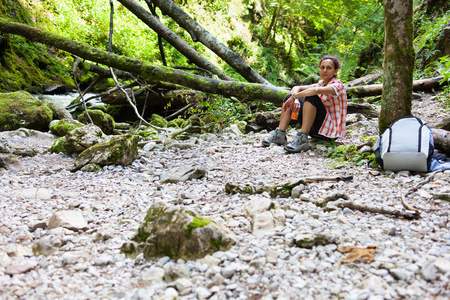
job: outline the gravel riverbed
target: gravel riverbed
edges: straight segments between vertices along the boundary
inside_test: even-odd
[[[420,219],[414,220],[353,210],[347,208],[327,211],[307,199],[321,199],[339,192],[355,203],[404,210],[401,198],[409,189],[422,182],[429,174],[382,171],[352,164],[337,165],[331,158],[326,158],[327,145],[317,144],[314,150],[296,154],[286,154],[280,146],[261,148],[260,142],[268,133],[241,135],[229,133],[204,138],[195,137],[181,143],[189,143],[192,147],[173,147],[164,151],[161,143],[150,151],[140,150],[140,157],[130,167],[108,166],[100,173],[69,172],[75,158],[47,152],[52,140],[21,136],[10,138],[10,142],[31,146],[38,150],[37,156],[20,158],[28,171],[20,172],[0,170],[0,298],[5,299],[352,299],[450,299],[450,243],[449,202],[435,198],[433,194],[450,192],[450,171],[436,173],[432,179],[406,198],[409,204],[421,212]],[[149,206],[156,201],[187,207],[210,219],[225,225],[235,233],[238,242],[231,248],[194,261],[174,260],[167,257],[145,260],[141,256],[131,259],[120,253],[120,247],[131,238],[144,218]],[[273,204],[284,211],[285,223],[272,234],[261,236],[252,234],[251,219],[239,214],[239,209],[250,199],[248,194],[225,194],[225,183],[232,182],[273,185],[283,181],[315,176],[332,176],[353,175],[352,181],[324,181],[308,184],[300,197],[272,198]],[[50,229],[45,227],[54,213],[68,210],[78,211],[88,223],[88,230],[72,231],[61,227]],[[174,184],[160,182],[160,175],[179,166],[203,166],[207,171],[205,178]],[[376,120],[363,120],[349,127],[349,137],[340,144],[361,143],[360,137],[377,135]],[[316,234],[325,233],[338,242],[308,249],[295,246],[292,241],[298,233]],[[362,259],[347,263],[341,262],[347,255],[338,251],[339,246],[376,247],[374,261],[366,262]],[[33,254],[32,245],[46,237],[60,241],[58,249],[47,256]],[[171,281],[169,274],[179,279]],[[291,139],[296,132],[289,131]]]

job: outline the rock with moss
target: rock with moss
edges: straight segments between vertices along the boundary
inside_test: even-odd
[[[330,244],[339,244],[339,243],[336,237],[329,234],[323,233],[312,234],[308,233],[300,233],[294,237],[294,245],[298,246],[296,247],[311,249],[315,246],[324,246]]]
[[[185,121],[187,120],[184,120],[180,118],[177,118],[170,121],[169,121],[167,126],[170,127],[174,128],[181,129],[185,127],[190,123]]]
[[[53,119],[53,112],[43,101],[35,98],[25,91],[19,91],[17,92],[0,94],[0,131],[9,131],[21,128],[27,128],[45,132],[48,131],[49,124]]]
[[[126,166],[131,164],[138,156],[138,145],[140,138],[137,136],[128,134],[126,135],[114,136],[109,141],[91,146],[80,154],[75,161],[72,171],[76,171],[90,164],[95,164],[99,166],[114,165],[122,165]]]
[[[204,257],[218,251],[228,251],[236,242],[236,238],[232,232],[222,225],[199,215],[185,208],[168,205],[162,202],[157,202],[150,207],[144,221],[139,228],[136,234],[132,237],[131,241],[123,244],[121,251],[129,256],[135,257],[142,252],[145,259],[150,259],[158,257],[168,256],[173,259],[179,258],[193,260]]]
[[[93,123],[99,127],[100,127],[103,132],[108,135],[112,134],[114,130],[115,126],[115,122],[113,118],[108,114],[100,110],[92,110],[88,109],[87,111],[92,120]],[[88,124],[90,121],[86,113],[87,112],[84,112],[78,116],[78,121],[84,124]]]
[[[202,129],[205,124],[202,119],[198,116],[197,115],[193,115],[189,117],[188,121],[192,124],[191,127],[188,131],[190,133],[202,133]]]
[[[163,118],[163,117],[156,114],[152,114],[150,123],[158,127],[167,127],[168,125],[168,121]]]
[[[84,124],[75,120],[62,119],[60,120],[55,120],[50,123],[49,128],[51,133],[60,137],[62,137],[69,133],[71,131],[76,128],[82,127],[85,125]]]
[[[78,153],[82,152],[92,146],[101,142],[105,140],[105,135],[98,126],[90,124],[91,125],[86,125],[82,127],[76,128],[65,135],[61,143],[68,153]]]
[[[67,151],[64,147],[62,143],[62,141],[64,138],[65,137],[61,137],[57,139],[53,142],[53,143],[50,148],[50,152],[53,153],[67,153]]]
[[[258,128],[268,129],[269,130],[273,130],[277,128],[280,121],[281,111],[272,111],[270,112],[259,112],[254,115],[254,119],[253,124],[254,125]]]

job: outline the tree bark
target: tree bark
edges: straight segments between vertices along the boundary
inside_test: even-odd
[[[109,53],[103,50],[98,49],[85,44],[79,43],[56,34],[44,31],[24,24],[13,22],[0,18],[0,32],[14,34],[22,36],[31,41],[37,42],[49,45],[68,52],[87,60],[102,64],[140,76],[150,82],[167,82],[181,85],[196,90],[227,96],[233,96],[246,99],[256,99],[269,101],[275,104],[281,105],[284,98],[288,92],[288,89],[272,86],[252,83],[218,80],[201,76],[167,67],[159,66],[133,59],[123,56]]]
[[[385,35],[384,49],[383,70],[383,89],[379,126],[380,132],[384,132],[387,127],[396,120],[405,116],[411,115],[413,84],[414,57],[413,36],[413,0],[384,0],[384,13]]]
[[[383,91],[383,84],[373,84],[375,85],[357,86],[351,86],[346,88],[348,98],[371,96],[382,95]],[[437,77],[419,80],[413,81],[413,91],[427,91],[437,89],[441,89],[444,85],[439,84],[443,80],[443,76],[439,76],[441,77]]]
[[[194,35],[200,42],[211,50],[226,62],[243,77],[250,82],[259,83],[268,85],[272,85],[259,74],[250,67],[238,54],[234,52],[218,40],[187,14],[171,0],[152,0],[150,1],[159,7],[163,14],[168,15],[193,36]]]
[[[450,131],[448,131],[441,129],[432,128],[433,138],[435,146],[435,148],[439,150],[447,156],[450,157]]]
[[[143,7],[133,0],[117,0],[127,8],[148,26],[180,52],[196,65],[209,71],[217,75],[220,79],[227,80],[233,80],[231,78],[218,68],[211,63],[183,40],[174,33],[168,28],[160,22],[158,18],[152,15]]]

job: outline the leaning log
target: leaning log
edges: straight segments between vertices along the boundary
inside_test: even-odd
[[[127,8],[149,27],[157,33],[181,53],[196,65],[209,71],[216,75],[223,80],[233,80],[231,78],[205,58],[182,39],[163,24],[160,21],[156,16],[154,16],[137,2],[133,0],[120,0],[118,1]]]
[[[37,42],[49,45],[68,52],[87,60],[102,64],[137,75],[151,82],[158,82],[160,81],[178,84],[192,89],[215,94],[220,94],[228,97],[233,96],[245,99],[250,99],[270,101],[276,105],[281,105],[283,100],[287,93],[287,89],[273,86],[252,83],[218,80],[162,66],[155,65],[120,55],[108,53],[107,51],[101,50],[82,43],[79,43],[56,34],[48,32],[23,24],[9,21],[0,17],[0,32],[14,34],[22,36],[31,41]]]
[[[450,131],[447,131],[442,129],[432,128],[432,131],[434,143],[435,148],[439,150],[447,156],[450,157]]]
[[[172,0],[151,0],[152,3],[159,7],[163,14],[168,15],[200,42],[211,50],[231,66],[236,71],[247,80],[250,82],[272,85],[248,65],[241,57],[218,40],[186,13],[177,5]],[[130,0],[118,0],[123,3]]]
[[[347,92],[348,98],[364,97],[381,95],[383,86],[382,84],[377,84],[373,85],[359,86],[351,87],[347,87]],[[442,76],[438,77],[413,81],[413,91],[424,91],[437,90],[441,89],[446,84],[441,84],[443,77]]]

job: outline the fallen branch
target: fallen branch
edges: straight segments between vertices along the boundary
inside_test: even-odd
[[[441,172],[441,170],[439,170],[434,172],[433,172],[424,180],[420,182],[413,187],[407,190],[407,192],[401,196],[401,202],[404,207],[408,210],[417,211],[417,213],[419,213],[419,209],[413,207],[407,203],[406,198],[409,194],[411,194],[416,191],[422,186],[425,184],[430,182],[436,173]]]
[[[363,212],[367,212],[381,214],[390,215],[407,219],[411,220],[415,220],[420,218],[420,214],[418,210],[412,211],[404,211],[396,209],[391,208],[387,208],[372,206],[365,204],[358,204],[351,201],[344,201],[335,203],[335,206],[339,208],[344,208],[346,207],[350,209],[357,210]]]
[[[351,175],[341,175],[337,176],[333,176],[331,177],[319,176],[307,177],[302,180],[306,181],[308,183],[312,183],[324,181],[349,181],[353,179],[353,176]]]

